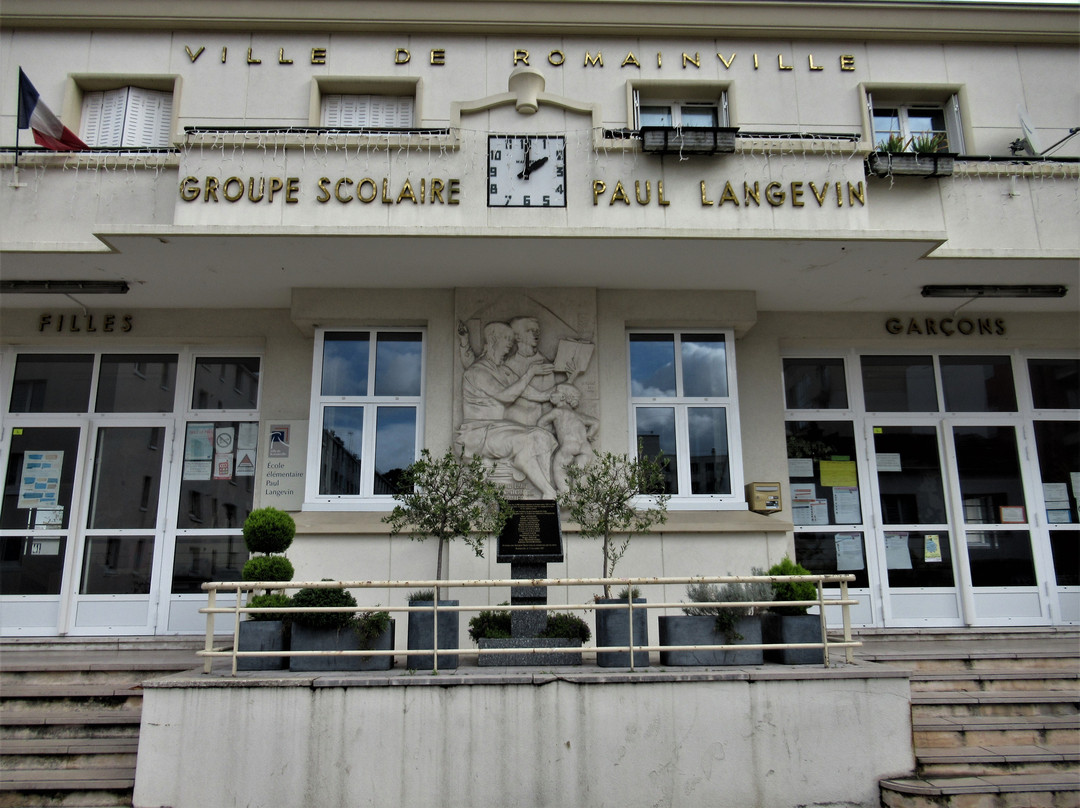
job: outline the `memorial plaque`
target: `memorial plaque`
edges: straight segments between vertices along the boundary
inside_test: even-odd
[[[513,500],[509,502],[514,511],[497,540],[496,561],[500,563],[526,562],[533,563],[563,562],[564,557],[558,506],[555,500]]]

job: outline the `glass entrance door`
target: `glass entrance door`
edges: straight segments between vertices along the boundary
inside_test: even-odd
[[[158,540],[163,524],[162,492],[168,490],[162,478],[168,465],[163,462],[171,432],[163,422],[142,425],[98,426],[94,436],[85,524],[80,539],[77,581],[70,633],[141,633],[154,631],[152,601],[156,603],[161,551]]]
[[[959,578],[949,517],[937,427],[933,424],[911,425],[879,424],[871,426],[869,440],[874,449],[874,487],[881,524],[875,532],[881,580],[887,584],[882,588],[886,625],[934,624],[959,626],[962,622]]]

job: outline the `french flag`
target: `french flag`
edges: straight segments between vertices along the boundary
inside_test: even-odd
[[[18,129],[31,128],[35,142],[47,149],[57,151],[88,150],[88,146],[72,132],[66,128],[45,104],[39,100],[38,92],[20,68],[19,75]]]

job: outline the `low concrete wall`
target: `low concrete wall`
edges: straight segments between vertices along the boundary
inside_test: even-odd
[[[639,673],[567,672],[422,675],[390,674],[230,678],[192,674],[146,684],[134,801],[136,808],[367,806],[525,807],[562,806],[709,806],[713,808],[789,808],[793,806],[879,806],[878,778],[908,772],[914,767],[910,729],[909,684],[905,674],[850,666],[836,670],[764,668],[680,674],[655,670]]]

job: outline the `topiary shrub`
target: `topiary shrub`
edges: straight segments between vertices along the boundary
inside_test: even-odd
[[[817,588],[815,583],[808,581],[794,581],[790,582],[776,582],[772,584],[773,596],[776,601],[800,601],[817,599]],[[786,556],[781,561],[768,569],[768,575],[811,575],[811,571]],[[788,615],[802,615],[807,613],[809,606],[772,606],[769,610],[777,614]]]
[[[485,610],[470,619],[468,631],[470,637],[475,643],[484,638],[511,638],[511,612],[504,610]]]
[[[285,556],[277,555],[266,555],[251,557],[243,566],[241,576],[243,581],[291,581],[294,574],[294,568],[292,564]]]
[[[247,604],[249,608],[268,609],[287,608],[293,605],[292,598],[283,594],[263,594],[253,596],[249,599]],[[246,619],[256,621],[288,620],[290,615],[278,612],[249,612]]]
[[[283,553],[292,543],[296,530],[295,521],[288,513],[271,507],[265,507],[251,511],[243,526],[243,533],[247,547],[251,552],[270,553]]]
[[[293,606],[306,608],[329,607],[356,607],[357,602],[354,596],[345,589],[335,588],[305,588],[299,590],[293,597]],[[329,612],[325,613],[295,613],[292,621],[310,628],[318,628],[337,629],[349,626],[355,622],[355,613],[345,612]]]
[[[549,613],[546,627],[538,636],[542,638],[553,638],[575,640],[580,640],[583,644],[589,641],[592,635],[589,626],[582,618],[577,615],[566,612]]]

